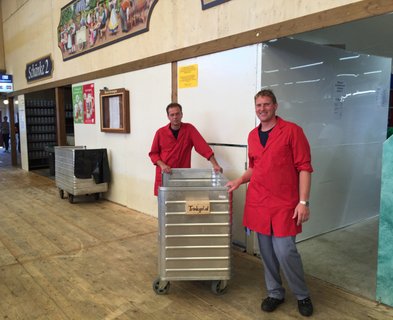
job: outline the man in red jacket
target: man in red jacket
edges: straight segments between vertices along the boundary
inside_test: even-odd
[[[273,312],[284,300],[285,292],[280,275],[281,268],[291,290],[297,298],[299,312],[304,316],[311,316],[313,312],[313,307],[305,281],[301,258],[297,250],[295,240],[297,234],[301,232],[303,223],[309,219],[310,213],[308,205],[312,172],[310,146],[302,130],[298,125],[284,120],[276,115],[278,105],[274,93],[270,90],[263,90],[254,95],[256,114],[260,121],[260,125],[251,131],[248,138],[248,145],[249,167],[240,178],[228,182],[229,192],[235,190],[243,183],[249,182],[243,220],[243,225],[257,233],[260,251],[264,266],[268,297],[262,301],[261,307],[264,312]]]
[[[156,167],[156,173],[154,190],[154,194],[158,195],[158,188],[161,186],[162,172],[171,173],[171,168],[191,168],[191,152],[193,147],[202,156],[209,160],[216,172],[222,172],[222,169],[217,162],[214,156],[213,150],[209,146],[195,127],[191,124],[182,122],[183,113],[181,105],[177,103],[171,103],[166,107],[167,116],[170,122],[169,124],[157,130],[149,154],[150,159]]]

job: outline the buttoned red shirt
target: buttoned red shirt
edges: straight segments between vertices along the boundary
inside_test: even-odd
[[[167,125],[157,130],[149,154],[151,160],[156,166],[156,172],[154,190],[154,194],[158,195],[158,189],[161,185],[162,181],[162,175],[161,168],[156,164],[159,159],[172,168],[191,168],[191,156],[192,148],[194,147],[196,151],[202,156],[208,159],[213,155],[213,151],[198,131],[192,124],[186,123],[182,123],[176,140],[170,128],[170,124]]]
[[[297,125],[277,117],[277,122],[270,135],[264,148],[260,142],[258,127],[251,131],[248,138],[248,145],[249,167],[253,169],[247,192],[243,223],[247,228],[262,234],[279,236],[294,236],[302,230],[301,225],[297,227],[297,222],[292,217],[299,200],[299,171],[305,171],[312,172],[310,146],[302,129]]]

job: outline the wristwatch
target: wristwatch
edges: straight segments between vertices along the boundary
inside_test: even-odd
[[[307,207],[309,207],[309,201],[307,200],[300,200],[299,203],[306,206]]]

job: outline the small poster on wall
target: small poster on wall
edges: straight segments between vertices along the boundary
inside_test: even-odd
[[[95,124],[95,111],[94,90],[94,84],[85,84],[87,85],[83,85],[83,91],[84,111],[84,123],[87,124]]]
[[[197,87],[198,85],[198,65],[196,64],[192,64],[194,65],[190,65],[179,67],[178,72],[178,84],[179,88],[188,88]]]
[[[74,118],[74,123],[83,123],[84,121],[83,102],[83,91],[82,86],[73,86],[72,89],[73,112]]]

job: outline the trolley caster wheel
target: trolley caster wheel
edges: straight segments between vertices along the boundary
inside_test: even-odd
[[[217,295],[221,295],[225,293],[227,289],[227,281],[225,280],[214,280],[213,282],[212,280],[211,288],[212,292]]]
[[[70,203],[74,203],[74,195],[70,194],[68,194],[68,199]]]
[[[170,282],[169,281],[165,281],[161,282],[162,281],[158,278],[153,281],[153,290],[154,290],[156,294],[161,295],[167,294],[169,290],[170,286]]]
[[[97,200],[101,199],[100,198],[100,193],[95,193],[94,195],[94,199]]]
[[[59,190],[59,195],[61,199],[64,199],[64,190],[60,189]]]

